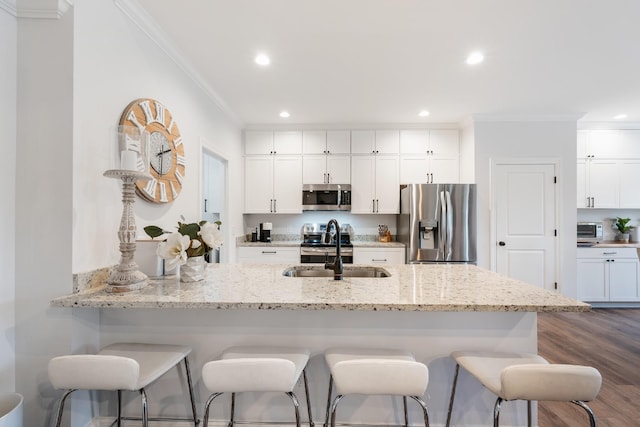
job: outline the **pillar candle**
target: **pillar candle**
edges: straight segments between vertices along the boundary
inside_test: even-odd
[[[137,152],[128,150],[122,150],[121,153],[121,169],[126,170],[137,170]]]

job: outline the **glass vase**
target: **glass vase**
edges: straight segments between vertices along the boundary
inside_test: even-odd
[[[187,258],[187,262],[180,266],[180,282],[195,282],[199,281],[204,280],[205,276],[206,264],[204,256],[198,256],[196,257],[191,257]]]

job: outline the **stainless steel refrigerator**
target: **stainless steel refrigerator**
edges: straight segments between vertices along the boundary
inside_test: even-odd
[[[406,263],[476,263],[476,184],[410,184],[400,188],[400,214],[398,218],[398,241],[406,244]]]

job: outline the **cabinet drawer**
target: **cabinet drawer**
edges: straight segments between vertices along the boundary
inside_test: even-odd
[[[577,255],[577,259],[601,259],[624,258],[631,258],[638,259],[638,254],[636,248],[578,248]]]
[[[354,264],[405,264],[405,248],[354,248]]]
[[[238,263],[270,263],[274,264],[281,263],[300,263],[300,251],[299,247],[281,247],[263,246],[257,247],[253,246],[251,247],[237,247],[237,257]]]

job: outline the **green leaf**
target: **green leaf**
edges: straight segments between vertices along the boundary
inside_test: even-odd
[[[195,223],[187,224],[179,223],[179,230],[180,234],[184,235],[188,235],[191,239],[196,239],[200,230],[200,226],[199,225]]]
[[[165,232],[162,228],[155,226],[146,226],[148,227],[144,227],[144,231],[145,231],[147,235],[149,235],[152,239],[160,236],[164,234],[165,234]]]

